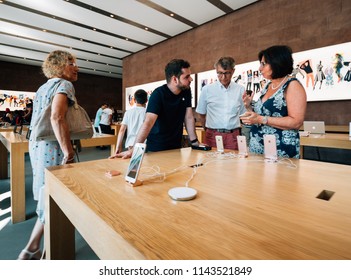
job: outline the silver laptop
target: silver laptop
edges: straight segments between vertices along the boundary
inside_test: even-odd
[[[304,131],[308,131],[312,134],[325,134],[325,122],[323,121],[304,121]]]

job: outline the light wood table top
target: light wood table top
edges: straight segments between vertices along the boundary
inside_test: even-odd
[[[129,160],[101,160],[74,164],[48,170],[46,175],[47,189],[47,206],[45,232],[45,245],[48,259],[74,259],[74,229],[75,227],[101,259],[281,259],[351,259],[351,166],[341,165],[305,160],[293,160],[295,167],[286,160],[276,163],[264,162],[262,156],[251,156],[247,158],[217,159],[208,157],[212,153],[185,149],[145,154],[141,177],[146,178],[147,167],[159,166],[161,173],[166,172],[171,173],[176,169],[180,170],[170,175],[162,182],[147,181],[141,186],[133,188],[124,181],[124,175],[108,178],[103,174],[108,170],[126,171]],[[174,202],[168,195],[168,190],[176,186],[184,186],[193,174],[194,169],[186,166],[203,162],[204,166],[198,167],[189,185],[198,191],[197,197],[192,201]],[[334,193],[330,200],[315,198],[324,191],[328,198],[329,191]]]
[[[13,131],[14,130],[14,126],[0,126],[0,132],[11,131]],[[22,130],[22,135],[24,135],[25,136],[28,129],[28,125],[23,125]],[[20,127],[17,127],[17,131],[19,131]]]
[[[8,178],[8,173],[10,176],[11,200],[11,205],[12,223],[20,222],[25,220],[25,155],[28,151],[28,141],[24,135],[20,135],[11,131],[0,132],[0,175],[0,179]],[[111,155],[114,154],[117,137],[116,135],[110,135],[106,134],[98,135],[98,134],[89,139],[82,139],[81,141],[82,147],[88,147],[106,145],[111,145]],[[10,174],[8,171],[8,167],[7,163],[8,159],[8,151],[10,154]]]
[[[302,136],[300,138],[300,156],[302,159],[303,155],[303,147],[306,146],[320,147],[327,148],[348,149],[351,149],[351,139],[348,134],[340,133],[328,133],[324,134],[310,134],[310,135],[306,137]]]

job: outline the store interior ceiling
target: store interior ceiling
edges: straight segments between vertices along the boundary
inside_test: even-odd
[[[0,60],[15,63],[40,66],[49,52],[58,49],[67,50],[76,56],[80,72],[115,78],[123,78],[123,58],[133,54],[218,18],[226,15],[253,3],[258,0],[83,0],[79,1],[71,0],[0,0]]]

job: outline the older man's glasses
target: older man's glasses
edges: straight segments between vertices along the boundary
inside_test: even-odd
[[[228,71],[224,72],[217,72],[217,76],[219,77],[232,75],[231,74],[233,73],[231,71]]]

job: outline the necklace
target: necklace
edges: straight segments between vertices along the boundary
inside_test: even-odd
[[[274,87],[272,82],[271,85],[272,90],[275,90],[280,87],[287,77],[286,75],[283,80],[279,83],[279,85],[275,87]]]

